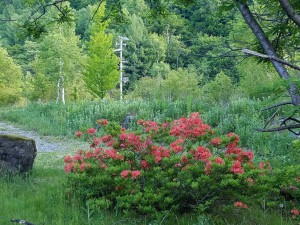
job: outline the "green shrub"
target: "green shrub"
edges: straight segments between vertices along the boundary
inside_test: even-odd
[[[73,156],[65,156],[65,171],[69,173],[68,182],[68,192],[78,197],[95,209],[103,210],[108,209],[119,210],[127,214],[133,213],[151,216],[157,216],[168,211],[179,213],[190,212],[196,210],[202,212],[216,208],[220,209],[237,208],[245,210],[249,207],[267,201],[271,203],[280,191],[272,187],[276,178],[272,176],[270,164],[266,162],[260,162],[259,167],[253,163],[253,152],[244,150],[238,146],[239,137],[233,133],[217,137],[209,125],[203,123],[198,113],[193,113],[190,117],[162,123],[141,120],[137,121],[143,128],[133,132],[129,132],[105,120],[97,120],[104,131],[110,131],[101,137],[97,137],[95,128],[88,129],[86,135],[91,141],[91,149],[87,151],[80,150]],[[78,137],[83,133],[77,133]]]

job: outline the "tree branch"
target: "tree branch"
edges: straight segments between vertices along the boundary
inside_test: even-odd
[[[247,54],[256,56],[262,58],[273,60],[279,62],[292,68],[300,71],[300,67],[289,62],[285,60],[283,60],[275,56],[272,56],[260,53],[247,49],[243,48],[245,49],[242,49],[242,53],[243,52]]]
[[[298,128],[300,128],[300,124],[293,124],[289,125],[283,126],[267,129],[258,129],[255,131],[262,132],[270,132],[281,131],[285,130],[289,129],[287,130]]]
[[[270,110],[270,109],[285,105],[292,104],[294,104],[290,101],[288,102],[282,102],[275,105],[273,105],[269,107],[262,109],[262,111]]]
[[[62,3],[68,0],[57,0],[51,3],[45,4],[39,6],[38,9],[31,13],[31,15],[29,19],[28,20],[29,22],[30,18],[31,18],[38,12],[42,10],[42,13],[37,17],[33,20],[33,22],[37,21],[40,18],[46,14],[46,8],[51,6],[55,6],[60,12],[64,14],[59,8],[57,5],[57,4]]]
[[[246,2],[243,0],[234,0],[242,16],[255,35],[264,51],[268,56],[272,56],[276,58],[278,58],[277,54],[272,45],[261,26],[259,25],[257,21],[254,17]],[[299,88],[291,81],[290,80],[288,91],[290,96],[293,103],[293,105],[300,105],[300,99]],[[287,70],[284,66],[284,64],[278,62],[278,61],[270,59],[279,76],[285,80],[289,80],[290,76]]]
[[[0,19],[1,22],[11,22],[18,21],[16,19]]]
[[[283,9],[287,15],[294,23],[300,27],[300,15],[296,14],[294,10],[290,4],[289,4],[288,0],[279,0],[280,3]]]
[[[104,0],[100,0],[97,6],[97,8],[94,13],[90,20],[93,20],[98,11],[101,6],[101,4],[102,4]]]

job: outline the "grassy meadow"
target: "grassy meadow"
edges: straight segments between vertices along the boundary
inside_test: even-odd
[[[241,145],[253,150],[258,159],[270,160],[273,166],[281,166],[296,163],[297,153],[291,149],[292,136],[288,132],[274,133],[259,133],[254,130],[262,127],[264,122],[271,114],[260,112],[263,106],[259,100],[237,99],[226,104],[214,103],[203,103],[200,99],[174,102],[158,101],[154,102],[138,101],[117,101],[113,102],[105,101],[97,102],[69,103],[65,105],[58,105],[54,103],[45,104],[37,103],[20,108],[16,107],[9,107],[0,109],[0,120],[12,122],[28,129],[38,131],[41,135],[64,136],[69,138],[71,143],[75,130],[84,130],[95,125],[96,119],[105,118],[112,121],[122,122],[128,112],[135,117],[131,126],[132,130],[136,126],[134,122],[139,118],[163,121],[169,118],[178,118],[182,116],[186,116],[192,112],[199,112],[204,122],[210,124],[218,134],[223,134],[234,131],[241,137]],[[278,206],[278,210],[270,210],[264,207],[245,211],[232,211],[221,214],[217,211],[206,214],[195,213],[184,215],[175,215],[170,212],[166,212],[164,217],[153,221],[143,217],[126,217],[116,209],[112,212],[90,210],[88,206],[83,205],[75,199],[66,198],[66,184],[67,176],[63,169],[63,156],[75,153],[71,150],[66,152],[61,151],[53,152],[38,152],[32,173],[22,177],[0,177],[0,224],[9,225],[11,219],[23,219],[38,225],[42,224],[65,225],[91,225],[126,224],[130,225],[163,224],[184,225],[233,224],[284,225],[293,224],[287,210]]]

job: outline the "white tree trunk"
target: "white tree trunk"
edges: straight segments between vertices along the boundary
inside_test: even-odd
[[[65,93],[64,80],[63,76],[61,76],[62,84],[61,93],[62,103],[65,104]]]
[[[59,103],[60,93],[60,75],[57,81],[57,92],[56,103]]]

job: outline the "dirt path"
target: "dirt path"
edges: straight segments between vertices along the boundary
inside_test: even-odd
[[[37,133],[38,132],[29,131],[25,130],[14,125],[9,124],[4,122],[0,122],[0,134],[18,135],[33,139],[35,140],[38,152],[45,152],[62,151],[77,150],[81,148],[83,148],[87,146],[87,144],[79,141],[77,140],[70,140],[65,138],[61,138],[48,136],[42,136]]]

